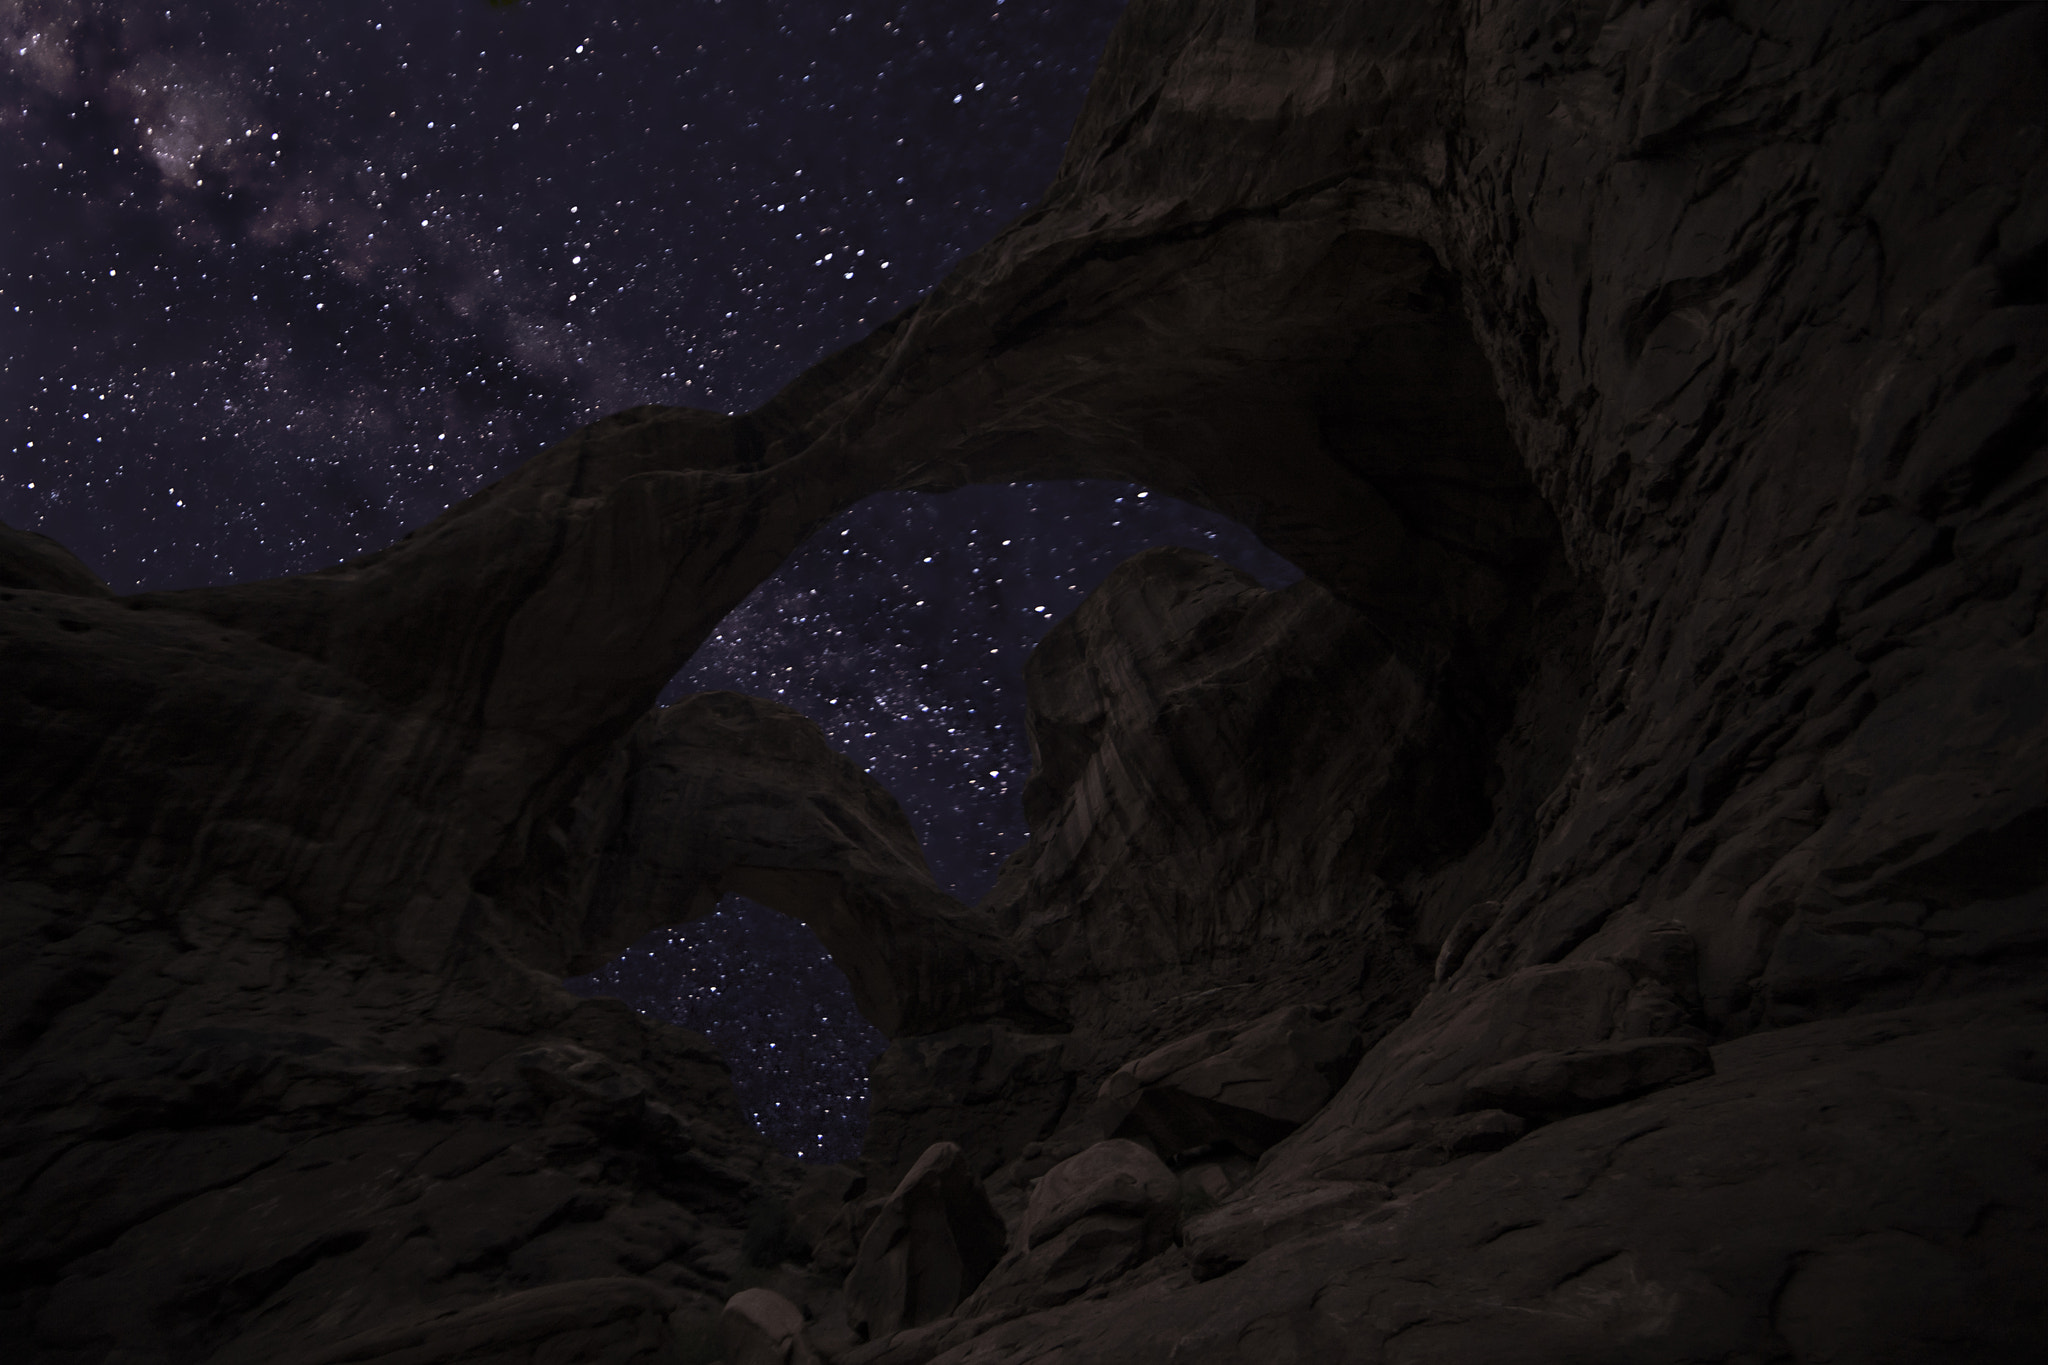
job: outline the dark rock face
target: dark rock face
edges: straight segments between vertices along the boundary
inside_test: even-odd
[[[1136,0],[1125,14],[1047,198],[913,309],[745,417],[640,408],[597,423],[379,555],[298,579],[115,600],[60,549],[13,531],[0,543],[1,1337],[50,1362],[341,1359],[677,1359],[737,1286],[743,1211],[797,1179],[750,1135],[702,1041],[563,994],[555,978],[724,888],[749,889],[818,927],[889,1030],[865,1175],[888,1190],[939,1140],[1014,1223],[1048,1173],[1102,1141],[1102,1082],[1183,1038],[1229,1036],[1294,1005],[1360,1039],[1356,1069],[1257,1157],[1186,1165],[1182,1241],[1059,1303],[1058,1275],[858,1349],[867,1361],[2017,1359],[2043,1335],[2048,914],[2047,507],[2048,13],[2029,5],[1367,4]],[[1308,575],[1279,594],[1178,551],[1140,555],[1050,636],[1031,664],[1032,837],[981,907],[938,897],[888,800],[779,710],[729,697],[646,718],[679,662],[809,531],[870,491],[1084,474],[1135,479],[1237,516]],[[880,1212],[855,1196],[827,1220],[850,1243]]]
[[[2041,1309],[2029,1277],[2040,1264],[2039,1081],[2021,1081],[2010,1058],[2040,1056],[2046,1038],[2038,996],[2026,1002],[1975,1002],[1864,1015],[1768,1031],[1717,1047],[1717,1075],[1628,1104],[1552,1124],[1492,1155],[1468,1157],[1389,1202],[1368,1190],[1315,1181],[1224,1205],[1243,1227],[1270,1201],[1327,1198],[1331,1216],[1318,1220],[1263,1210],[1285,1239],[1213,1253],[1242,1265],[1207,1280],[1136,1276],[1123,1295],[1071,1304],[992,1328],[951,1360],[1236,1360],[1271,1359],[1277,1341],[1332,1360],[1735,1360],[1764,1342],[1790,1360],[1991,1361],[2025,1356]],[[1214,1245],[1214,1229],[1191,1225],[1190,1248],[1198,1257]]]
[[[1238,1018],[1305,999],[1351,1002],[1362,992],[1403,1001],[1421,988],[1414,950],[1398,927],[1413,913],[1400,885],[1415,870],[1470,842],[1486,824],[1472,734],[1414,671],[1388,652],[1369,620],[1308,580],[1275,594],[1197,552],[1159,548],[1126,562],[1039,646],[1026,668],[1035,769],[1024,796],[1034,838],[1009,864],[985,904],[1065,987],[1074,1021],[1106,1037],[1125,1035],[1169,1000],[1215,986]],[[1379,940],[1361,937],[1361,922],[1389,926]],[[1213,997],[1188,1014],[1191,1023],[1214,1015]]]
[[[111,593],[104,583],[62,545],[38,533],[21,530],[0,523],[0,588],[33,590],[64,595],[107,596]]]
[[[802,1312],[795,1304],[771,1290],[754,1287],[733,1296],[722,1312],[720,1326],[727,1365],[817,1365],[818,1358],[804,1337]]]
[[[952,1133],[967,1149],[978,1171],[985,1176],[1029,1147],[1051,1138],[1071,1109],[1077,1092],[1075,1068],[1068,1055],[1075,1036],[1067,1032],[1035,1034],[996,1020],[896,1041],[871,1068],[871,1125],[863,1152],[863,1162],[884,1173],[906,1169],[940,1131]]]
[[[731,692],[690,696],[644,719],[570,806],[555,859],[557,878],[523,877],[506,888],[527,924],[550,929],[569,971],[590,970],[650,929],[708,915],[726,892],[739,892],[807,923],[833,955],[865,1016],[889,1033],[927,1033],[959,1020],[1006,1013],[1042,1022],[1006,944],[978,918],[935,886],[907,819],[893,798],[853,762],[831,750],[816,727],[788,707]]]
[[[844,1272],[850,1268],[866,1226],[854,1227],[859,1201],[867,1190],[866,1178],[850,1165],[811,1167],[788,1201],[789,1235],[799,1244],[812,1249],[812,1265],[823,1272]]]
[[[363,1359],[379,1358],[365,1342],[466,1350],[484,1340],[525,1343],[543,1324],[567,1341],[606,1343],[607,1359],[666,1359],[669,1318],[693,1302],[713,1306],[738,1263],[734,1226],[750,1189],[782,1168],[741,1126],[721,1064],[698,1038],[654,1029],[611,1000],[563,1011],[442,1026],[447,1055],[435,1060],[277,1026],[164,1028],[143,1045],[112,1043],[81,1055],[69,1071],[51,1063],[14,1077],[10,1090],[41,1130],[19,1125],[5,1251],[14,1285],[41,1301],[33,1329],[55,1358],[94,1358],[109,1338],[157,1339],[162,1358],[197,1358],[234,1332],[221,1360],[304,1358],[306,1335],[341,1302],[367,1308],[318,1340],[362,1337]],[[587,1300],[546,1286],[604,1280]],[[307,1020],[336,1032],[354,1020]],[[57,1160],[23,1162],[53,1146]]]
[[[1172,1246],[1180,1220],[1180,1183],[1152,1151],[1128,1140],[1114,1139],[1096,1144],[1057,1165],[1037,1181],[1011,1249],[980,1288],[959,1310],[964,1319],[1004,1316],[1054,1307],[1113,1280]]]
[[[1359,1058],[1357,1032],[1340,1023],[1319,1021],[1303,1006],[1292,1006],[1259,1020],[1241,1032],[1217,1028],[1186,1038],[1117,1069],[1102,1085],[1094,1118],[1114,1135],[1141,1140],[1152,1150],[1178,1163],[1234,1152],[1240,1158],[1254,1158],[1320,1111]]]
[[[1036,1185],[1020,1231],[1021,1244],[1030,1249],[1041,1246],[1092,1214],[1135,1215],[1149,1224],[1146,1240],[1153,1252],[1163,1248],[1177,1222],[1178,1184],[1157,1157],[1136,1143],[1114,1139],[1095,1145],[1049,1171]]]
[[[1475,1073],[1467,1080],[1464,1104],[1468,1109],[1504,1112],[1528,1119],[1554,1118],[1602,1108],[1672,1085],[1696,1080],[1713,1072],[1712,1056],[1705,1045],[1686,1039],[1648,1037],[1555,1052],[1535,1052]]]
[[[847,1320],[861,1337],[883,1337],[948,1316],[983,1280],[1002,1255],[1006,1229],[958,1145],[939,1142],[922,1155],[882,1206],[867,1232],[846,1283]]]

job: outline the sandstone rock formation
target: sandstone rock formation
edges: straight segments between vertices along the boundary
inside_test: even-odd
[[[53,593],[86,596],[105,596],[111,593],[103,582],[58,542],[34,532],[16,529],[0,522],[0,588],[27,589]]]
[[[845,973],[863,1014],[889,1034],[929,1033],[961,1019],[1005,1013],[1038,1023],[1029,984],[987,922],[936,888],[906,817],[890,794],[848,759],[830,749],[818,729],[788,707],[738,694],[713,692],[688,697],[643,719],[571,805],[553,879],[531,874],[507,889],[529,929],[547,932],[571,972],[592,970],[648,929],[709,915],[727,892],[744,894],[809,924]]]
[[[800,1309],[781,1295],[765,1288],[752,1288],[734,1295],[725,1305],[720,1322],[726,1365],[818,1365],[818,1358],[804,1337],[804,1320]]]
[[[1129,1140],[1111,1139],[1094,1145],[1054,1167],[1036,1182],[1011,1250],[976,1293],[960,1307],[965,1318],[1053,1307],[1112,1280],[1171,1247],[1179,1226],[1181,1189],[1177,1179],[1151,1150]]]
[[[820,928],[890,1031],[863,1174],[892,1191],[934,1142],[1018,1224],[1040,1179],[1098,1143],[1102,1082],[1168,1045],[1299,1007],[1358,1036],[1363,1057],[1319,1109],[1239,1169],[1185,1168],[1182,1241],[1055,1305],[1024,1294],[840,1352],[860,1361],[2012,1360],[2048,1331],[2036,1285],[2047,1277],[2048,664],[2039,623],[2048,585],[2048,12],[2030,5],[1450,4],[1133,0],[1044,199],[909,311],[742,417],[643,407],[594,424],[382,553],[295,579],[118,599],[47,542],[0,536],[1,1335],[38,1361],[677,1360],[705,1339],[739,1284],[744,1210],[798,1182],[746,1129],[708,1047],[557,983],[632,932],[742,883]],[[1122,567],[1032,658],[1030,839],[979,907],[935,896],[886,799],[774,708],[715,698],[649,721],[658,691],[704,635],[813,529],[868,492],[1068,475],[1130,478],[1237,516],[1308,575],[1275,594],[1200,556],[1153,552]],[[878,1203],[855,1194],[833,1216],[872,1238]]]
[[[977,1288],[1002,1254],[1006,1230],[958,1145],[939,1142],[923,1154],[884,1203],[863,1238],[853,1268],[846,1280],[847,1316],[860,1337],[884,1337],[946,1317]]]
[[[871,1218],[863,1219],[859,1202],[867,1190],[866,1177],[849,1164],[811,1167],[789,1199],[790,1236],[797,1244],[810,1249],[812,1264],[823,1272],[843,1274],[850,1269]]]
[[[1348,1026],[1317,1021],[1303,1005],[1281,1009],[1242,1030],[1211,1029],[1169,1045],[1118,1069],[1102,1085],[1094,1118],[1108,1131],[1141,1139],[1154,1151],[1181,1163],[1229,1153],[1252,1159],[1321,1110],[1359,1058],[1358,1036]]]

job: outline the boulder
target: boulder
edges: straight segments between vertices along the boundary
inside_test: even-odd
[[[862,1240],[845,1288],[848,1322],[862,1338],[882,1337],[947,1316],[978,1287],[1003,1254],[1007,1231],[958,1144],[943,1142],[929,1147],[890,1195]]]
[[[1540,1121],[1586,1112],[1713,1074],[1713,1058],[1705,1044],[1685,1038],[1649,1038],[1625,1040],[1570,1050],[1532,1053],[1482,1070],[1468,1079],[1466,1091],[1470,1108],[1503,1111]]]
[[[1205,1162],[1186,1168],[1179,1173],[1183,1192],[1184,1209],[1204,1208],[1212,1206],[1223,1199],[1253,1171],[1253,1164],[1238,1157],[1230,1160]]]
[[[1180,1222],[1181,1183],[1149,1149],[1130,1140],[1112,1139],[1097,1143],[1053,1168],[1035,1185],[1015,1245],[978,1293],[962,1306],[961,1316],[1047,1309],[1068,1301],[1133,1269],[1172,1245]]]
[[[1103,1082],[1099,1093],[1101,1125],[1117,1136],[1144,1142],[1169,1161],[1183,1162],[1230,1151],[1253,1159],[1320,1110],[1359,1058],[1360,1042],[1356,1029],[1337,1021],[1319,1021],[1309,1009],[1296,1005],[1272,1012],[1241,1030],[1213,1029],[1178,1040],[1120,1068]]]
[[[1098,1143],[1050,1170],[1033,1189],[1021,1232],[1026,1247],[1037,1247],[1090,1213],[1112,1213],[1136,1216],[1145,1221],[1153,1246],[1170,1239],[1177,1218],[1178,1180],[1152,1152],[1133,1141],[1113,1139]]]
[[[728,1300],[718,1323],[725,1352],[725,1365],[818,1365],[819,1358],[804,1338],[804,1318],[800,1309],[787,1298],[767,1288],[752,1288],[734,1295]]]

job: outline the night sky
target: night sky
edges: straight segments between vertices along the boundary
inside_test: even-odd
[[[119,592],[212,584],[310,570],[386,545],[582,423],[644,401],[741,412],[913,301],[1038,197],[1049,180],[1120,4],[1097,0],[804,4],[777,0],[317,6],[302,1],[174,6],[0,0],[0,413],[0,520],[59,538]],[[1131,486],[1066,482],[870,498],[808,544],[725,623],[667,694],[730,687],[794,705],[903,801],[941,885],[972,901],[1025,834],[1017,794],[1029,766],[1019,670],[1032,645],[1123,557],[1164,542],[1201,547],[1278,584],[1297,575],[1234,523]],[[811,1160],[851,1156],[865,1126],[867,1061],[882,1047],[808,930],[736,899],[709,921],[654,935],[578,990],[602,990],[711,1036],[730,1056],[743,1100],[778,1146]]]

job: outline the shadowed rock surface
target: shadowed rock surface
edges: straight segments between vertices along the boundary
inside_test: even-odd
[[[1359,1058],[1357,1033],[1342,1024],[1318,1022],[1304,1006],[1291,1006],[1258,1021],[1240,1033],[1214,1028],[1167,1046],[1117,1070],[1102,1084],[1093,1118],[1112,1133],[1134,1137],[1182,1165],[1200,1157],[1231,1154],[1251,1160],[1320,1111]]]
[[[1047,197],[916,306],[744,417],[639,408],[582,430],[387,551],[297,579],[115,599],[59,547],[12,530],[0,538],[1,1337],[52,1363],[338,1360],[687,1360],[742,1284],[745,1210],[794,1190],[798,1174],[743,1127],[719,1062],[700,1039],[560,990],[559,977],[724,889],[753,889],[824,934],[894,1044],[875,1069],[869,1187],[888,1191],[939,1141],[1015,1225],[1040,1178],[1103,1141],[1102,1082],[1162,1048],[1300,1007],[1360,1039],[1357,1067],[1256,1160],[1183,1161],[1181,1239],[1060,1304],[1056,1276],[866,1345],[821,1329],[812,1344],[858,1361],[2013,1360],[2042,1336],[2047,1259],[2048,666],[2039,626],[2048,568],[2048,14],[2036,5],[1365,4],[1139,0],[1126,10]],[[936,895],[890,801],[785,712],[733,698],[647,715],[690,650],[810,532],[869,492],[1075,475],[1132,479],[1236,516],[1308,575],[1279,593],[1185,551],[1139,555],[1050,634],[1029,665],[1031,838],[977,908]],[[785,1265],[779,1292],[826,1324],[845,1296]],[[834,1235],[858,1245],[883,1202],[842,1181]]]
[[[38,533],[17,529],[0,522],[0,588],[27,589],[52,593],[85,596],[110,596],[107,586],[67,549],[55,541]]]
[[[845,972],[862,1013],[888,1034],[927,1033],[957,1022],[1008,1013],[1030,1023],[1050,1022],[1030,1002],[1034,993],[1057,1007],[1049,993],[1032,988],[988,922],[936,888],[906,816],[891,795],[850,760],[830,749],[819,729],[786,705],[715,691],[687,697],[646,717],[572,803],[551,860],[557,876],[527,875],[508,888],[529,927],[552,931],[568,973],[592,971],[652,928],[703,918],[731,891],[746,895],[808,924]]]
[[[961,1318],[1006,1317],[1059,1305],[1118,1277],[1172,1247],[1180,1219],[1180,1183],[1164,1163],[1147,1148],[1129,1140],[1113,1139],[1094,1145],[1054,1167],[1037,1181],[1008,1253],[958,1311]]]
[[[845,1282],[848,1321],[861,1338],[884,1337],[949,1316],[979,1285],[1002,1254],[1006,1230],[957,1143],[938,1143],[925,1152],[884,1202],[862,1240],[853,1266]]]
[[[817,1365],[818,1359],[803,1336],[803,1314],[797,1306],[772,1290],[756,1288],[742,1291],[729,1300],[721,1316],[720,1326],[727,1365]]]

